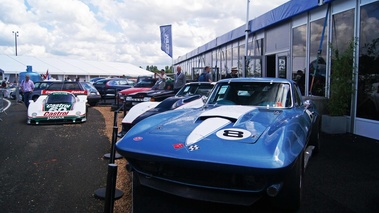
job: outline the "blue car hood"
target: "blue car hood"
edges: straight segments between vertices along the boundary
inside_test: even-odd
[[[280,113],[282,111],[270,110],[248,106],[220,106],[208,109],[188,111],[174,118],[160,124],[157,128],[151,129],[150,134],[166,136],[173,135],[186,137],[185,144],[187,146],[194,144],[211,136],[216,137],[222,140],[229,140],[246,143],[255,143],[266,129],[271,125]]]

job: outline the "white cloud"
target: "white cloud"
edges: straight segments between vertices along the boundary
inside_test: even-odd
[[[79,59],[127,62],[137,66],[156,65],[161,68],[172,63],[171,58],[160,50],[160,37],[159,26],[168,24],[172,25],[173,32],[174,58],[185,54],[219,36],[244,24],[246,20],[246,11],[247,1],[243,0],[227,1],[211,0],[207,1],[197,0],[180,0],[172,1],[150,0],[14,0],[0,0],[0,45],[0,51],[4,54],[14,55],[14,35],[11,31],[18,31],[18,55],[81,58]],[[288,1],[289,0],[271,0],[269,1],[250,1],[249,18],[256,17]]]

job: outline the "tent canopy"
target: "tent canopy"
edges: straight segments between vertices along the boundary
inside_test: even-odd
[[[107,62],[84,60],[64,58],[50,58],[44,57],[22,56],[18,56],[0,55],[0,69],[4,70],[4,74],[17,74],[26,70],[27,66],[32,66],[33,71],[41,74],[45,74],[48,69],[50,75],[73,75],[96,76],[121,76],[123,75],[131,77],[135,77],[149,75],[147,76],[153,75],[153,73],[135,66],[128,63],[114,62]]]

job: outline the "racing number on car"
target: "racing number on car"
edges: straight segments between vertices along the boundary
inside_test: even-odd
[[[243,137],[243,133],[242,131],[230,130],[226,129],[226,131],[225,129],[223,135],[229,137],[234,137],[241,138]]]
[[[239,140],[247,138],[250,136],[251,136],[251,132],[247,130],[243,129],[233,128],[229,128],[227,129],[223,129],[218,131],[216,134],[219,138],[227,140]]]

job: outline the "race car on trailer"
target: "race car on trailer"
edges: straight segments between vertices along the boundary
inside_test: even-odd
[[[87,91],[78,90],[66,91],[60,91],[42,90],[41,94],[36,101],[31,100],[28,109],[28,113],[27,124],[35,124],[58,123],[81,123],[86,121],[87,117]]]

